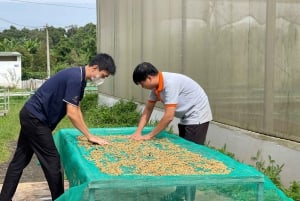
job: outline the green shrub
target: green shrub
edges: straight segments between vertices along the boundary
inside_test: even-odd
[[[87,94],[84,98],[81,106],[85,120],[89,127],[124,127],[137,126],[140,117],[140,113],[136,111],[137,107],[137,104],[131,101],[127,101],[121,100],[117,102],[117,103],[110,107],[105,105],[98,106],[97,101],[97,94]]]
[[[295,200],[293,201],[300,201],[300,183],[295,181],[293,181],[289,187],[290,188],[285,189],[284,191],[286,195],[293,199]]]
[[[273,160],[269,154],[268,159],[268,163],[265,162],[261,157],[261,151],[258,151],[256,155],[257,156],[252,157],[251,159],[257,162],[255,164],[257,170],[258,170],[266,175],[271,179],[274,184],[280,188],[282,188],[282,184],[280,178],[280,173],[281,173],[284,166],[284,164],[280,165],[276,164],[275,161],[276,160]]]

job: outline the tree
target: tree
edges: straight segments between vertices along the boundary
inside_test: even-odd
[[[15,49],[17,45],[17,41],[14,39],[9,39],[5,38],[1,41],[0,42],[0,51],[14,51],[14,49]]]
[[[68,66],[83,65],[88,61],[96,54],[96,25],[90,23],[82,27],[78,27],[73,25],[67,28],[68,29],[62,28],[48,27],[49,39],[50,55],[51,73],[54,73]],[[47,62],[46,57],[46,36],[45,29],[34,29],[30,30],[26,28],[19,30],[12,26],[8,29],[0,32],[0,51],[19,51],[22,55],[22,79],[37,78],[45,78]]]
[[[39,39],[28,39],[24,38],[23,41],[24,46],[28,51],[31,54],[36,54],[37,50],[41,43],[39,43],[41,42],[37,40]]]

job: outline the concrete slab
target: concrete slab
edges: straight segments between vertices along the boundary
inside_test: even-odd
[[[46,181],[44,182],[33,182],[19,183],[17,190],[13,198],[13,201],[51,201],[51,195],[48,186],[47,182]],[[69,187],[69,185],[68,181],[65,181],[64,186],[65,184],[65,189],[66,191]],[[0,184],[1,189],[2,188],[2,184]]]

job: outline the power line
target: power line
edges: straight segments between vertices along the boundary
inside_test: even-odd
[[[20,24],[10,21],[1,17],[0,16],[0,21],[3,21],[14,25],[23,27],[38,28],[44,28],[44,26],[36,27],[38,26],[32,26]]]
[[[39,2],[31,0],[7,0],[7,2],[16,2],[14,3],[21,2],[23,4],[30,3],[28,4],[33,4],[49,6],[65,7],[79,9],[94,9],[96,8],[82,6],[70,5],[65,5],[69,3],[63,2],[55,3]],[[38,26],[26,25],[18,23],[14,21],[12,21],[6,18],[6,15],[4,19],[1,15],[0,17],[0,21],[2,21],[15,26],[27,28],[34,29],[45,28],[45,26]],[[0,31],[5,28],[1,28],[0,26]]]
[[[16,2],[29,3],[33,4],[48,5],[52,6],[67,7],[75,8],[86,9],[94,9],[96,8],[81,6],[70,5],[62,4],[50,3],[36,2],[32,1],[18,0],[8,0],[11,1]]]

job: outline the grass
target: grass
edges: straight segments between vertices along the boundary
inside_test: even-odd
[[[27,99],[27,97],[10,97],[10,107],[9,111],[5,116],[1,116],[0,119],[0,126],[1,130],[0,135],[0,162],[5,162],[9,159],[11,154],[11,150],[9,148],[10,143],[17,140],[19,133],[20,126],[19,121],[19,112],[23,105]]]

